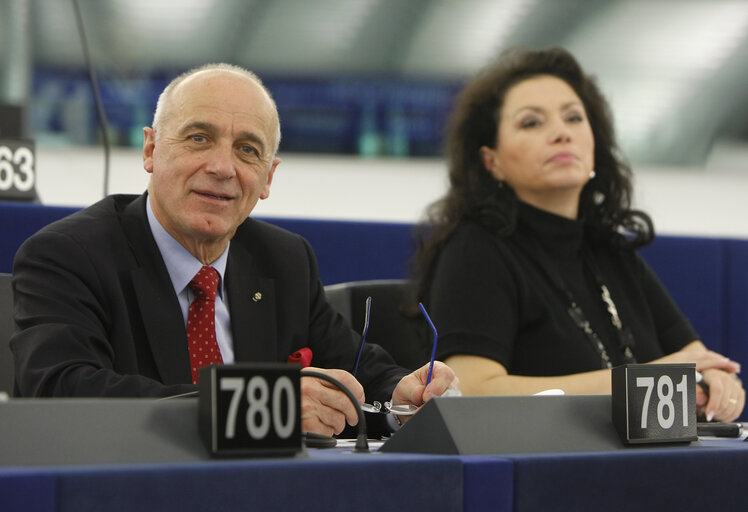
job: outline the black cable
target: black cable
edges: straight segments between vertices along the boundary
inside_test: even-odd
[[[323,373],[309,370],[301,370],[301,377],[306,376],[318,378],[331,383],[343,392],[353,403],[358,415],[358,434],[354,452],[369,452],[366,428],[366,422],[362,408],[355,397],[350,390],[339,381]]]
[[[101,100],[98,83],[94,69],[92,65],[80,9],[78,0],[72,0],[76,16],[78,30],[91,83],[100,128],[104,146],[105,162],[103,193],[104,197],[108,196],[110,167],[109,166],[110,158],[110,150],[106,117]]]
[[[186,398],[197,397],[199,396],[199,392],[200,391],[196,390],[194,391],[186,392],[184,393],[157,398],[156,400],[161,401],[166,400]]]

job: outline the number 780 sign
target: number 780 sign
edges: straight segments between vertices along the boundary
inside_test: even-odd
[[[614,368],[612,372],[612,388],[613,422],[622,440],[626,443],[688,442],[697,440],[695,385],[695,364],[631,364]]]
[[[291,456],[302,450],[300,398],[300,365],[264,363],[216,365],[200,369],[199,386],[199,428],[203,441],[212,455],[221,456]]]

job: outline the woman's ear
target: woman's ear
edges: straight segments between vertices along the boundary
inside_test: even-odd
[[[501,171],[498,155],[496,150],[487,146],[482,146],[479,151],[481,160],[485,168],[496,180],[501,181],[505,180]]]

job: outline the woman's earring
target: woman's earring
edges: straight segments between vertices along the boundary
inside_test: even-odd
[[[589,179],[594,179],[596,175],[596,173],[593,168],[593,170],[590,171],[589,175]]]

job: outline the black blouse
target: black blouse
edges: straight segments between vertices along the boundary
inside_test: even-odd
[[[538,376],[565,375],[604,368],[603,361],[588,337],[569,315],[570,294],[583,311],[592,328],[604,344],[614,366],[625,362],[617,334],[606,305],[601,298],[598,280],[605,284],[609,290],[623,324],[633,335],[636,362],[646,362],[676,351],[699,337],[654,273],[635,251],[592,244],[586,240],[582,222],[567,219],[520,203],[516,232],[504,237],[498,236],[475,224],[465,222],[459,226],[440,252],[425,303],[439,333],[437,356],[441,361],[454,354],[478,355],[499,361],[511,374]]]

